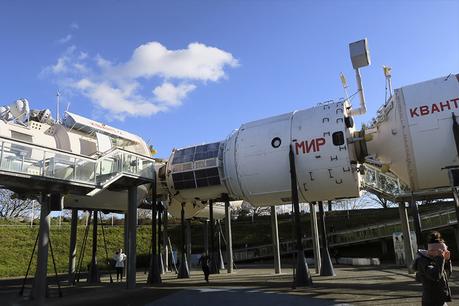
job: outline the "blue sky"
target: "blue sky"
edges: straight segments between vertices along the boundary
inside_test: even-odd
[[[0,105],[7,104],[18,98],[28,98],[33,108],[55,108],[55,93],[58,87],[62,94],[62,108],[70,103],[70,111],[104,122],[139,135],[157,148],[159,157],[168,157],[172,148],[224,139],[232,130],[249,121],[313,106],[319,102],[344,96],[338,74],[344,71],[354,93],[355,89],[354,73],[348,56],[348,44],[367,36],[373,65],[362,70],[368,105],[368,114],[361,119],[367,122],[384,102],[384,78],[381,65],[393,67],[393,83],[395,88],[459,71],[459,1],[147,1],[15,1],[1,0],[0,5]]]

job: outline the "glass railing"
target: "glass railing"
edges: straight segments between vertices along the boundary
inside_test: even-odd
[[[131,152],[121,149],[116,149],[106,155],[98,159],[97,164],[97,169],[98,183],[102,185],[119,175],[125,174],[129,174],[140,177],[153,180],[155,176],[154,167],[154,160],[150,158]]]
[[[393,175],[389,173],[383,173],[377,168],[367,164],[365,167],[365,175],[363,176],[362,185],[363,188],[369,188],[377,190],[381,192],[390,196],[395,197],[399,196],[408,192],[408,187],[401,183],[399,179]]]
[[[154,163],[154,159],[121,149],[117,148],[97,159],[86,157],[76,154],[55,149],[51,149],[37,145],[30,144],[20,141],[0,138],[0,169],[5,171],[16,172],[30,175],[41,176],[68,181],[102,185],[117,176],[128,174],[142,178],[153,180],[155,176]]]
[[[0,139],[1,146],[0,157],[0,169],[6,171],[17,172],[30,175],[43,176],[56,179],[95,184],[95,180],[96,160],[82,156],[57,150],[48,149],[43,147],[12,140]]]

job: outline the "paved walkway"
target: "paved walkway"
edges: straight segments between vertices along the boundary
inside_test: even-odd
[[[53,306],[93,305],[172,306],[185,306],[204,305],[221,306],[234,305],[238,306],[249,305],[261,305],[265,306],[278,305],[391,305],[420,305],[421,286],[414,281],[414,276],[406,274],[406,270],[388,266],[378,267],[358,267],[340,266],[335,268],[336,277],[322,277],[313,274],[314,287],[292,288],[292,269],[283,269],[283,274],[276,276],[271,268],[256,266],[245,266],[230,274],[223,273],[210,276],[210,285],[205,284],[201,271],[192,271],[190,279],[177,279],[175,274],[169,273],[163,277],[163,284],[152,287],[145,285],[146,277],[145,273],[138,273],[138,285],[136,289],[127,290],[124,283],[109,283],[108,277],[104,277],[101,284],[91,285],[81,282],[75,287],[63,286],[63,298],[57,297],[57,287],[50,282],[50,297],[45,304]],[[0,285],[0,305],[29,305],[30,301],[17,295],[21,283],[17,280],[1,280]],[[455,302],[449,305],[459,305],[459,277],[457,268],[450,283]]]

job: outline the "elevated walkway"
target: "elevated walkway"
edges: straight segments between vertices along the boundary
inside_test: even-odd
[[[369,226],[333,232],[327,235],[330,247],[337,247],[347,245],[365,243],[380,240],[386,238],[391,238],[394,232],[401,232],[400,220]],[[422,225],[425,231],[436,230],[456,225],[457,223],[454,207],[445,211],[426,214],[421,217]],[[236,249],[233,252],[235,262],[263,259],[273,257],[273,248],[272,244],[268,244],[255,247]],[[295,240],[280,242],[280,251],[282,255],[292,254],[297,252]],[[312,238],[309,237],[302,240],[304,247],[307,252],[313,248]]]
[[[93,196],[103,190],[108,189],[114,190],[125,189],[131,186],[154,182],[155,178],[154,159],[118,148],[114,148],[97,157],[89,157],[57,149],[50,148],[13,139],[0,137],[0,185],[9,189],[22,192],[57,192],[61,193]]]
[[[389,172],[382,172],[379,168],[369,164],[365,164],[365,174],[361,182],[361,188],[380,197],[388,200],[394,202],[410,201],[411,199],[420,200],[443,199],[441,198],[453,197],[451,187],[441,188],[434,189],[416,192],[411,192],[408,187],[401,182],[396,176]]]

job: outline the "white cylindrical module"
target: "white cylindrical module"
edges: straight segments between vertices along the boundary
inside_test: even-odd
[[[291,195],[289,157],[290,143],[293,146],[300,200],[309,202],[351,197],[357,197],[359,193],[359,185],[358,174],[356,170],[357,160],[352,145],[347,144],[351,140],[352,128],[352,119],[345,116],[347,110],[342,102],[333,102],[311,108],[245,124],[228,138],[225,145],[224,156],[224,181],[231,195],[235,198],[243,199],[256,206],[266,206],[291,202]]]
[[[267,206],[291,202],[291,193],[289,159],[290,144],[292,144],[295,158],[300,200],[309,202],[359,196],[359,182],[357,170],[357,159],[352,143],[353,125],[352,118],[346,116],[351,106],[342,102],[329,102],[319,106],[244,124],[229,136],[225,141],[175,150],[172,154],[167,165],[166,181],[172,197],[179,202],[192,203],[202,202],[220,197],[222,193],[227,193],[231,198],[245,200],[256,206]]]
[[[459,115],[459,74],[447,76],[396,89],[395,93],[379,112],[377,117],[364,133],[373,139],[367,143],[368,153],[379,162],[388,166],[413,192],[450,186],[447,167],[459,166],[458,152],[454,138],[453,127],[453,116]]]

